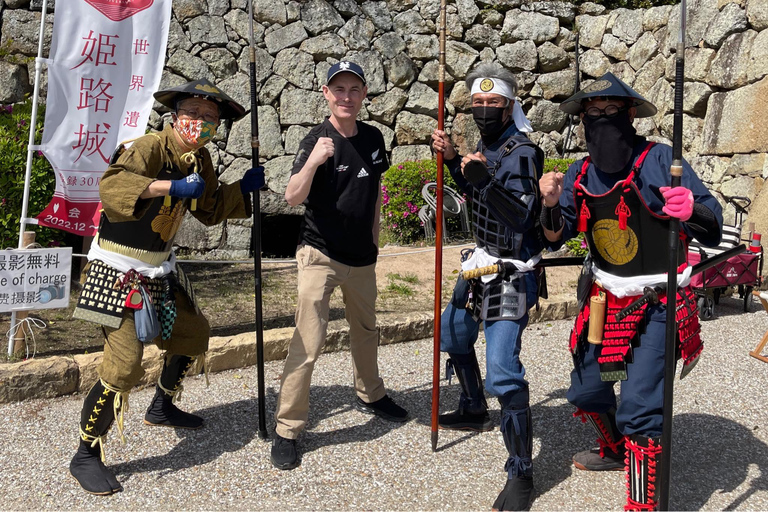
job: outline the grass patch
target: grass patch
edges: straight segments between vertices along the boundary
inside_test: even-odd
[[[389,278],[390,282],[401,281],[412,284],[419,284],[419,277],[412,273],[399,274],[401,273],[390,273],[386,275]]]
[[[399,295],[409,297],[414,294],[414,290],[407,285],[395,282],[390,282],[387,287],[386,291],[396,295]]]

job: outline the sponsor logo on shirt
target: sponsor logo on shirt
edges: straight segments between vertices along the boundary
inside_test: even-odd
[[[357,175],[357,178],[362,178],[370,176],[364,168],[361,168]]]
[[[379,156],[380,149],[377,149],[377,150],[373,152],[371,158],[372,156],[373,164],[375,165],[381,163],[383,160],[383,158],[377,160],[378,154]]]
[[[343,172],[347,170],[349,166],[345,165],[339,165],[336,169],[337,172]]]

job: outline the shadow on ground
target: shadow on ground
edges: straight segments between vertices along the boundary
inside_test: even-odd
[[[752,430],[730,420],[707,414],[681,414],[674,417],[673,473],[670,505],[672,509],[698,510],[704,507],[716,492],[732,493],[749,479],[748,470],[753,464],[761,475],[749,482],[748,487],[732,501],[726,509],[735,509],[755,492],[768,490],[768,445],[756,438]],[[238,401],[194,412],[206,418],[206,428],[196,431],[177,431],[181,441],[167,454],[129,461],[111,467],[121,480],[129,481],[132,474],[157,471],[162,475],[207,463],[227,453],[243,449],[257,436],[258,408],[256,399]],[[545,494],[573,475],[572,454],[596,445],[593,430],[571,416],[575,408],[563,402],[566,390],[560,388],[532,406],[534,436],[542,444],[534,461],[537,495]],[[334,385],[321,387],[313,386],[310,395],[311,408],[307,428],[300,438],[300,452],[305,456],[326,446],[373,441],[404,425],[360,414],[360,422],[353,426],[326,432],[313,429],[327,418],[350,411],[355,395],[351,386]],[[428,432],[431,424],[431,388],[424,386],[391,393],[392,398],[409,411],[414,421],[425,427],[424,444],[430,443]],[[451,451],[459,455],[467,455],[463,442],[482,433],[469,433],[449,442],[438,442],[438,451]],[[458,402],[459,387],[455,385],[442,389],[441,410],[450,411]],[[266,401],[268,431],[271,438],[274,434],[273,415],[277,397],[274,389],[269,389]],[[490,399],[491,417],[497,426],[499,419],[498,402]],[[623,486],[623,476],[617,472],[617,485]],[[497,461],[501,472],[505,459]]]

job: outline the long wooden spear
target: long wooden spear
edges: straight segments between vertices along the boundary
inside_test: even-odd
[[[264,354],[262,296],[261,240],[260,197],[260,191],[256,189],[253,193],[253,208],[252,239],[254,266],[255,300],[255,322],[257,346],[258,394],[258,434],[261,439],[267,439],[265,397]],[[252,167],[259,166],[258,109],[258,101],[256,87],[256,74],[254,28],[253,23],[253,0],[249,0],[250,61],[249,65],[250,87]]]
[[[440,370],[440,324],[442,308],[442,257],[443,235],[443,181],[444,163],[443,152],[437,152],[436,202],[435,273],[434,322],[433,330],[434,332],[433,361],[432,403],[431,420],[431,444],[433,453],[437,450],[438,434],[438,421],[440,392],[439,388]],[[438,96],[438,115],[437,130],[444,130],[445,92],[445,63],[446,31],[446,0],[441,0],[439,16],[439,73]]]
[[[676,323],[678,253],[680,223],[679,219],[671,217],[668,239],[669,257],[667,289],[666,324],[663,415],[661,447],[662,445],[660,474],[661,482],[659,493],[659,510],[669,510],[671,466],[672,429],[674,379],[676,366],[677,322]],[[672,188],[680,186],[683,170],[682,144],[685,42],[686,22],[686,0],[681,0],[679,39],[676,48],[675,62],[676,66],[673,126],[673,159],[670,170]]]

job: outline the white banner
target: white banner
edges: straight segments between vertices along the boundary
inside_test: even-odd
[[[24,249],[0,251],[0,312],[62,308],[66,308],[69,303],[72,248],[62,248],[60,249]]]
[[[48,68],[48,88],[44,129],[41,149],[56,172],[56,190],[50,204],[37,216],[39,224],[86,236],[94,235],[98,226],[100,205],[99,198],[99,182],[113,152],[120,142],[144,135],[153,103],[152,95],[158,88],[163,70],[171,12],[171,0],[57,0]]]

